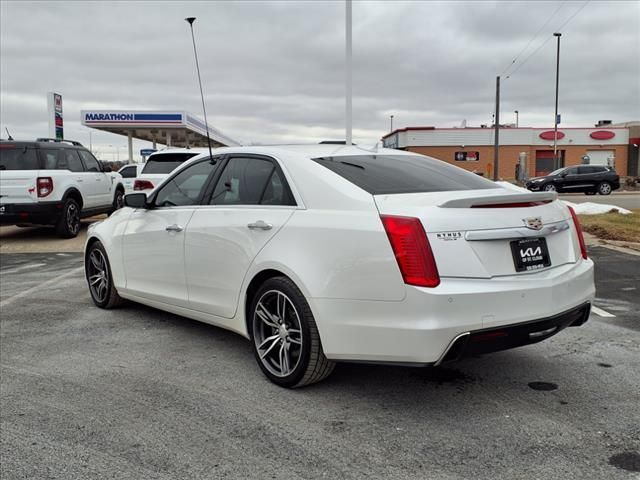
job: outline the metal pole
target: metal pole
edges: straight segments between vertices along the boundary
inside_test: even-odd
[[[132,136],[132,132],[128,132],[128,161],[132,162],[133,160],[133,145],[132,141],[133,137]]]
[[[516,110],[514,112],[516,115],[516,128],[520,127],[519,126],[519,112],[520,111]]]
[[[557,138],[558,116],[558,108],[559,86],[559,65],[560,45],[560,41],[561,33],[556,33],[552,34],[557,38],[557,48],[556,71],[555,98],[555,105],[554,128],[554,170],[560,168],[559,164],[559,160],[557,156]]]
[[[209,132],[207,117],[203,92],[200,72],[197,52],[193,28],[193,24],[197,17],[189,17],[184,19],[189,23],[190,26],[193,45],[195,59],[200,90],[205,124],[208,147],[210,157],[212,157],[212,150],[210,137]]]
[[[496,76],[496,99],[495,108],[494,141],[494,145],[493,180],[496,181],[498,180],[499,159],[499,127],[500,119],[499,121],[500,98],[500,76]]]
[[[390,132],[393,132],[393,121],[394,115],[390,115]]]
[[[346,91],[346,142],[345,140],[346,145],[352,145],[352,0],[346,0],[345,4],[346,10]]]

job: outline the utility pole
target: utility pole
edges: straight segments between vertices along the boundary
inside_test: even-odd
[[[345,144],[349,146],[352,145],[352,0],[345,0],[346,14],[346,96],[346,113],[345,111],[346,133]]]
[[[558,112],[559,83],[559,67],[560,45],[560,41],[561,33],[555,33],[553,34],[557,39],[557,47],[556,70],[555,100],[554,134],[554,170],[560,168],[559,163],[560,163],[557,154]]]
[[[496,76],[496,94],[495,113],[494,134],[495,132],[494,141],[493,181],[497,181],[499,177],[498,175],[499,163],[499,126],[500,122],[499,118],[500,102],[500,76]]]
[[[393,132],[393,121],[394,115],[390,115],[390,132]]]
[[[514,112],[516,116],[516,128],[520,127],[519,126],[519,112],[520,111],[516,110]]]

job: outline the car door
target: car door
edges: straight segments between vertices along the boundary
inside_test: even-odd
[[[104,172],[96,158],[89,152],[85,150],[76,150],[81,157],[86,169],[85,176],[88,189],[91,193],[91,203],[93,207],[101,207],[110,206],[113,201],[113,178]]]
[[[560,182],[561,189],[567,191],[572,191],[572,189],[578,188],[580,183],[580,177],[578,169],[580,167],[568,167],[562,174]]]
[[[297,207],[283,171],[275,159],[261,156],[244,155],[227,158],[215,183],[210,189],[208,205],[197,207],[188,227],[185,242],[185,258],[190,308],[221,317],[232,318],[235,314],[242,285],[246,273],[257,254],[288,220]]]
[[[184,250],[185,233],[196,206],[200,201],[209,178],[216,167],[206,158],[189,166],[173,175],[157,193],[149,200],[152,206],[148,209],[137,209],[131,214],[123,236],[123,257],[127,292],[155,301],[183,307],[188,307],[187,288],[185,275]]]

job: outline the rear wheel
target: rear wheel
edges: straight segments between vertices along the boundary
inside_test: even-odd
[[[551,183],[547,184],[543,187],[544,192],[545,191],[549,191],[553,192],[557,191],[557,189],[555,185]]]
[[[78,202],[72,198],[68,198],[63,205],[62,214],[56,226],[56,230],[59,235],[64,238],[72,238],[78,235],[80,228],[80,208]]]
[[[281,386],[291,388],[300,387],[321,381],[333,371],[335,364],[326,358],[323,352],[317,327],[313,316],[306,299],[294,283],[286,277],[275,277],[266,281],[256,293],[249,309],[249,325],[255,357],[264,374],[273,382]]]
[[[111,309],[123,303],[123,299],[119,295],[113,284],[113,278],[105,249],[101,242],[97,241],[90,246],[85,259],[85,273],[92,299],[96,306],[106,309]]]
[[[612,188],[610,183],[606,182],[601,182],[598,186],[598,193],[601,195],[608,195],[612,192]]]

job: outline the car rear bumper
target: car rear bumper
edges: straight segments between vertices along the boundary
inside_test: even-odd
[[[0,225],[28,224],[41,225],[55,225],[59,219],[62,212],[63,202],[44,202],[21,204],[4,204],[0,205]]]
[[[555,330],[530,338],[539,341],[553,335],[569,324],[584,323],[573,320],[574,310],[587,309],[595,294],[593,278],[593,261],[581,260],[575,264],[566,264],[547,271],[487,279],[444,278],[438,287],[431,289],[407,286],[405,299],[399,302],[350,300],[346,299],[310,299],[326,356],[332,360],[380,363],[397,363],[421,365],[436,364],[443,360],[457,338],[501,331],[508,327],[508,342],[490,343],[488,352],[527,344],[519,341],[521,335],[540,332],[557,326]],[[551,319],[559,319],[557,325],[548,323]]]

